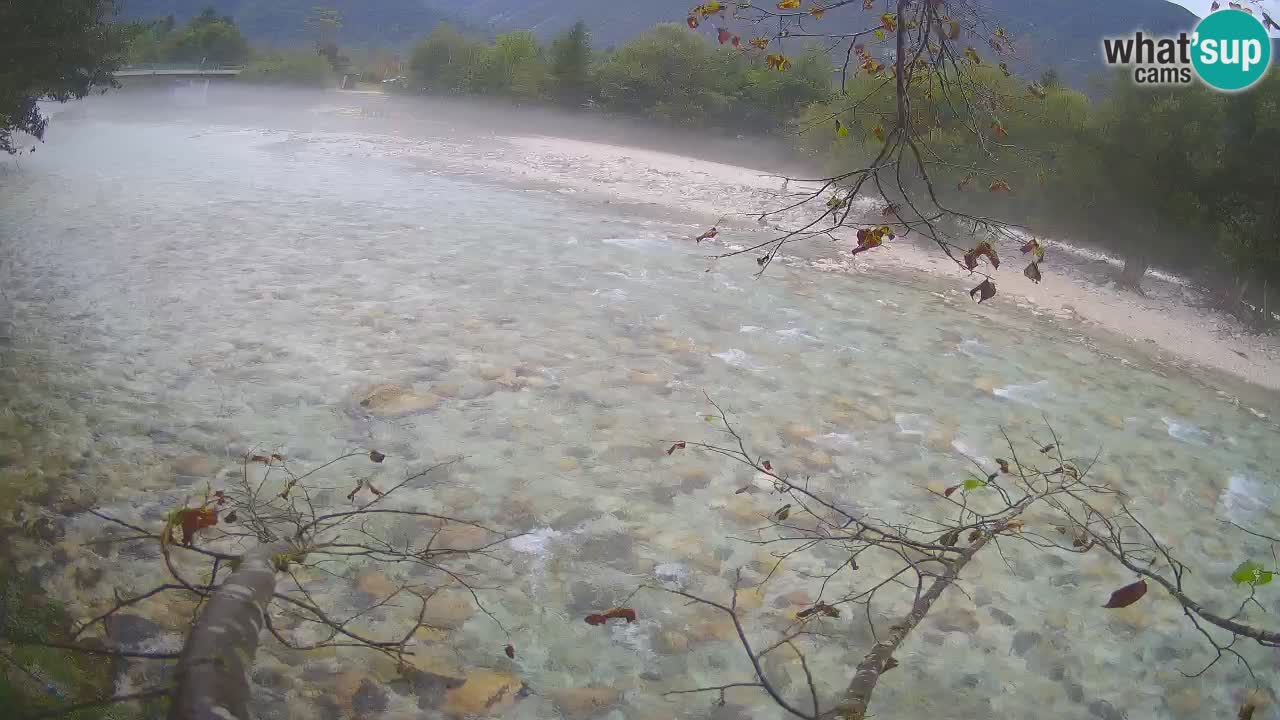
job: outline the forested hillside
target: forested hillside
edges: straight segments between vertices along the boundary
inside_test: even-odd
[[[281,46],[306,42],[303,20],[315,5],[336,9],[343,19],[338,41],[346,45],[392,47],[422,36],[440,21],[461,25],[483,36],[514,30],[531,30],[544,41],[582,20],[590,27],[596,48],[616,46],[661,23],[682,21],[692,4],[686,0],[646,0],[642,2],[603,3],[592,0],[475,0],[463,4],[447,0],[188,0],[132,0],[123,7],[126,17],[147,19],[174,14],[180,22],[211,6],[234,17],[247,36],[256,43]],[[1025,74],[1036,74],[1052,67],[1073,83],[1080,83],[1098,68],[1101,37],[1140,29],[1167,34],[1190,28],[1196,19],[1188,10],[1165,0],[1082,0],[1065,4],[1056,0],[983,0],[993,21],[1005,25],[1017,43],[1017,57],[1011,65]],[[861,26],[879,11],[860,14],[843,12],[831,19]]]

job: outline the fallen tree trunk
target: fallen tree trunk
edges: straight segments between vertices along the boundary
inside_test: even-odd
[[[243,555],[237,568],[216,590],[188,636],[177,670],[177,684],[170,707],[169,720],[253,720],[250,711],[251,684],[250,676],[267,608],[275,590],[277,565],[276,558],[294,552],[288,543],[274,543],[259,546]]]

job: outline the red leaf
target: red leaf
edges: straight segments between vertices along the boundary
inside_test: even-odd
[[[731,40],[731,45],[735,48],[739,48],[741,43],[741,39],[739,35],[734,35]]]
[[[636,613],[633,609],[627,608],[611,608],[603,613],[597,614],[593,614],[586,616],[585,621],[589,624],[595,626],[602,625],[611,619],[619,619],[624,620],[628,623],[633,623],[636,619]]]
[[[763,461],[762,466],[767,472],[772,472],[772,466],[770,460]]]
[[[707,231],[702,234],[694,240],[699,243],[703,240],[716,238],[718,234],[718,227],[712,227]]]
[[[718,40],[719,44],[724,44],[730,40],[731,34],[728,30],[719,27],[718,32]]]
[[[1115,609],[1127,607],[1142,598],[1146,593],[1148,588],[1145,580],[1141,580],[1121,588],[1112,593],[1107,603],[1103,606],[1104,608]]]
[[[509,644],[505,646],[504,651],[508,658],[514,659],[515,655],[515,651],[512,645]]]
[[[357,493],[364,487],[365,482],[363,479],[359,479],[355,487],[349,494],[347,498],[349,501],[353,501]]]
[[[270,464],[271,460],[269,456],[258,454],[254,454],[249,458],[251,462],[261,462],[265,464]]]
[[[690,15],[687,19],[687,24],[690,29],[696,29],[699,24],[699,20],[695,15]]]
[[[200,508],[194,509],[188,508],[179,511],[178,520],[180,524],[182,533],[182,544],[188,547],[192,546],[196,532],[200,529],[217,525],[218,519],[215,509],[209,508]]]
[[[666,454],[670,455],[673,454],[675,450],[680,449],[685,449],[686,445],[685,441],[678,441],[669,447]]]
[[[945,487],[944,494],[945,497],[950,497],[955,491],[961,487],[960,483],[946,488]]]
[[[281,454],[277,453],[272,453],[270,457],[273,460],[283,462],[287,459]]]

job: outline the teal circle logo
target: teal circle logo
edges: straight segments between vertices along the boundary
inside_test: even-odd
[[[1211,87],[1222,91],[1231,92],[1247,89],[1260,80],[1270,66],[1271,58],[1271,40],[1264,25],[1251,14],[1240,10],[1228,9],[1214,12],[1202,19],[1196,28],[1192,43],[1192,63],[1201,80]]]

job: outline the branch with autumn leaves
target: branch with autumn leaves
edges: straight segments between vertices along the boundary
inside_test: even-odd
[[[753,629],[745,625],[737,601],[744,588],[740,574],[727,603],[671,588],[653,587],[726,614],[732,621],[753,675],[752,679],[677,691],[671,695],[715,693],[722,704],[727,689],[758,688],[791,715],[809,720],[863,720],[882,676],[899,665],[895,656],[947,591],[965,592],[958,584],[969,564],[983,552],[994,551],[1004,558],[1003,543],[1023,543],[1044,551],[1080,554],[1103,553],[1136,576],[1135,582],[1113,590],[1102,609],[1120,609],[1145,600],[1150,582],[1164,588],[1212,649],[1214,657],[1190,678],[1203,674],[1226,656],[1241,662],[1257,683],[1252,667],[1236,647],[1240,641],[1278,648],[1280,631],[1241,619],[1247,604],[1262,608],[1254,594],[1280,573],[1276,552],[1277,538],[1239,528],[1255,538],[1272,542],[1272,568],[1248,558],[1230,575],[1233,583],[1250,591],[1234,614],[1218,613],[1182,585],[1188,567],[1135,514],[1122,493],[1088,478],[1097,457],[1083,461],[1068,457],[1051,426],[1047,443],[1031,438],[1026,450],[1002,432],[1009,453],[989,469],[972,459],[976,472],[961,482],[930,493],[944,505],[944,514],[917,518],[914,525],[881,520],[864,511],[845,507],[833,494],[817,490],[809,479],[792,476],[752,451],[723,408],[709,399],[717,413],[708,416],[726,436],[724,444],[679,440],[668,446],[668,454],[691,450],[710,452],[751,468],[758,480],[736,492],[758,492],[762,480],[779,503],[750,542],[775,549],[776,563],[756,589],[783,573],[787,564],[803,556],[828,567],[817,599],[766,642],[752,639]],[[822,623],[845,613],[863,613],[873,642],[849,676],[843,692],[828,702],[819,697],[802,644],[823,638]],[[806,680],[803,701],[789,696],[764,668],[763,657],[781,648],[789,649]],[[1024,516],[1031,510],[1051,510],[1058,520],[1049,536],[1027,526]],[[1261,692],[1261,682],[1238,711],[1241,718],[1251,717]],[[898,617],[883,633],[874,620],[876,611]],[[1225,642],[1208,631],[1213,627],[1231,634]]]
[[[323,471],[353,459],[381,465],[387,456],[375,450],[346,453],[315,468],[298,472],[281,453],[249,452],[244,457],[237,477],[218,490],[207,490],[197,502],[189,501],[167,513],[163,526],[154,530],[97,510],[91,511],[111,531],[97,543],[155,542],[170,580],[131,597],[118,597],[109,609],[74,628],[71,643],[57,644],[58,649],[135,661],[177,662],[174,684],[73,704],[39,717],[59,716],[86,707],[169,698],[169,717],[176,720],[217,717],[250,720],[249,676],[262,631],[285,648],[302,651],[341,647],[362,648],[384,655],[405,667],[420,629],[430,629],[428,603],[446,588],[462,592],[501,629],[503,624],[486,608],[477,591],[483,589],[474,563],[487,558],[498,562],[492,551],[515,536],[473,521],[413,508],[399,497],[456,461],[435,464],[380,490],[370,474],[357,476],[346,498],[349,507],[329,507],[322,498],[334,489],[317,483]],[[84,637],[123,611],[139,608],[159,595],[181,593],[197,600],[192,627],[180,653],[142,652],[104,646]],[[407,566],[424,580],[396,585],[363,610],[343,614],[318,597],[302,573],[338,576],[354,561],[381,567]],[[359,628],[359,620],[373,610],[407,599],[418,608],[416,615],[390,634],[373,635]],[[415,540],[392,541],[382,525],[386,520],[417,520],[424,530]],[[470,546],[454,547],[446,530],[462,526],[472,529]]]
[[[883,246],[888,241],[919,232],[964,271],[982,278],[969,294],[980,303],[997,295],[994,273],[1000,266],[996,246],[1002,242],[1015,243],[1030,258],[1022,273],[1033,282],[1041,281],[1045,246],[1023,226],[956,208],[938,193],[936,168],[964,176],[955,185],[959,193],[974,191],[979,176],[990,193],[1013,193],[1009,179],[999,173],[996,153],[1032,168],[1043,164],[1046,150],[1014,146],[1002,117],[1016,113],[1013,100],[1045,101],[1048,91],[1036,82],[1026,86],[1024,98],[1007,97],[980,80],[979,69],[995,68],[1007,78],[1012,75],[1005,58],[1015,57],[1015,42],[1001,25],[988,21],[978,3],[967,0],[779,0],[774,3],[738,2],[704,2],[690,9],[686,24],[693,30],[714,27],[716,41],[741,52],[760,54],[766,67],[781,73],[790,69],[786,44],[824,42],[827,55],[844,50],[845,61],[841,69],[841,94],[847,94],[850,73],[870,80],[872,89],[823,117],[840,141],[850,137],[850,127],[865,127],[875,157],[867,164],[824,178],[804,180],[809,189],[777,206],[752,214],[763,224],[770,218],[784,218],[791,225],[772,238],[715,255],[716,260],[747,253],[754,254],[762,274],[787,244],[819,238],[840,239],[833,233],[852,226],[857,228],[853,255]],[[948,159],[932,137],[945,113],[968,137],[979,160],[959,163]],[[883,202],[877,219],[853,216],[854,200],[865,193]],[[848,32],[830,29],[838,12],[849,19],[840,26],[858,28]],[[881,95],[891,87],[892,97],[884,107]],[[985,59],[977,48],[984,46],[995,59]],[[801,134],[814,129],[814,124],[801,128]]]

